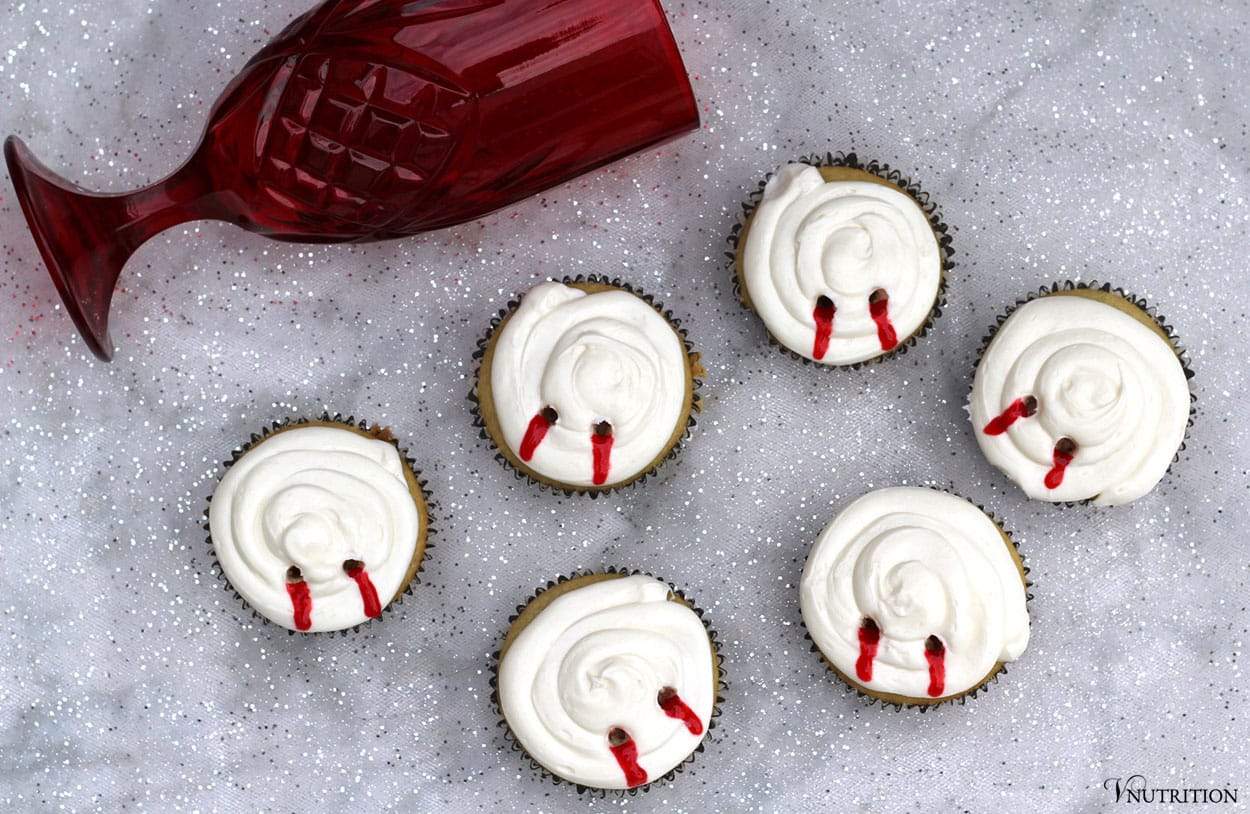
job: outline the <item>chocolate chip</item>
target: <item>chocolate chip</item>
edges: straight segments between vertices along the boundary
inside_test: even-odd
[[[1024,397],[1023,402],[1024,409],[1023,416],[1028,417],[1033,415],[1037,412],[1038,404],[1038,400],[1032,394]]]
[[[882,288],[878,288],[871,293],[869,297],[869,304],[875,304],[888,299],[888,293]]]
[[[286,581],[291,583],[303,582],[302,573],[299,567],[295,565],[291,565],[286,572]]]
[[[664,687],[658,692],[657,699],[658,704],[662,705],[676,696],[677,692],[675,688],[671,687]]]
[[[364,567],[363,561],[354,559],[348,559],[343,562],[343,570],[349,573],[356,571]]]
[[[1077,448],[1077,443],[1067,436],[1059,439],[1055,445],[1055,451],[1066,455],[1070,455],[1074,454]]]
[[[940,639],[934,635],[930,635],[925,642],[925,648],[927,652],[935,654],[944,652],[944,646]]]
[[[613,746],[618,746],[622,745],[630,740],[629,734],[623,729],[619,727],[614,727],[609,731],[608,736],[609,744]]]
[[[550,425],[554,425],[558,420],[558,414],[556,410],[549,406],[544,406],[540,412],[544,420]]]
[[[600,436],[610,436],[612,433],[612,426],[610,422],[606,421],[602,421],[595,424],[593,428],[594,434]]]

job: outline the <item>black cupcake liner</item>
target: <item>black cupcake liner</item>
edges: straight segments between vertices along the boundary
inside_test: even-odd
[[[395,447],[405,465],[412,473],[422,494],[426,510],[425,546],[415,571],[405,587],[389,602],[383,606],[381,617],[368,619],[352,627],[333,631],[296,631],[277,624],[251,606],[237,591],[226,576],[217,556],[212,539],[209,517],[212,495],[207,498],[202,527],[206,535],[205,541],[213,563],[214,575],[252,617],[292,635],[311,636],[326,636],[354,634],[370,623],[380,622],[396,607],[402,604],[404,597],[413,595],[413,588],[420,583],[420,576],[434,544],[435,525],[433,520],[435,508],[427,482],[415,465],[415,461],[395,439],[382,439]],[[254,447],[278,431],[290,427],[319,422],[334,423],[368,432],[378,428],[363,420],[358,421],[352,416],[345,417],[340,413],[331,414],[324,412],[316,418],[287,418],[280,421],[274,421],[251,434],[249,440],[234,449],[230,459],[222,462],[222,475],[218,477],[218,484],[226,471]]]
[[[848,693],[852,693],[867,702],[867,706],[893,707],[896,712],[906,709],[918,709],[922,714],[930,710],[945,706],[962,705],[988,691],[991,685],[997,684],[1000,677],[1008,673],[1007,663],[1000,663],[997,669],[973,688],[954,697],[930,702],[916,702],[900,703],[883,699],[865,692],[863,688],[836,669],[814,641],[800,611],[799,622],[811,652],[815,653],[830,674],[834,676]],[[1031,571],[1014,535],[998,516],[980,504],[967,499],[952,489],[944,489],[931,486],[924,486],[934,491],[958,497],[974,505],[993,522],[1011,544],[1020,560],[1021,568],[1024,575],[1024,585],[1026,601],[1026,612],[1034,597],[1031,589],[1034,583],[1029,577]]]
[[[1184,372],[1190,391],[1190,407],[1185,434],[1172,460],[1159,482],[1163,482],[1168,476],[1186,448],[1190,431],[1195,423],[1197,395],[1193,386],[1194,372],[1190,365],[1188,352],[1182,344],[1176,331],[1157,310],[1145,298],[1139,297],[1109,283],[1099,283],[1096,279],[1085,283],[1066,280],[1042,286],[1015,302],[999,315],[982,340],[973,364],[971,378],[975,381],[975,372],[990,344],[1002,326],[1017,309],[1036,299],[1064,291],[1085,290],[1114,294],[1146,313],[1165,334]],[[1077,501],[1037,501],[1067,508],[1077,506],[1094,506],[1092,497]],[[1020,486],[1005,473],[1001,473],[1018,490]],[[1121,506],[1100,506],[1099,509],[1115,509]],[[1122,506],[1131,505],[1133,501]]]
[[[667,581],[643,570],[609,566],[601,570],[582,570],[559,576],[536,589],[508,618],[507,627],[499,640],[499,647],[491,653],[491,703],[498,720],[496,725],[501,729],[513,752],[519,752],[532,769],[555,785],[573,785],[578,793],[604,798],[610,795],[617,797],[634,796],[649,791],[653,785],[670,782],[689,767],[712,739],[712,733],[722,712],[725,691],[730,687],[725,678],[724,657],[717,632],[711,626],[703,609],[692,601],[687,594]],[[531,756],[514,735],[504,716],[499,696],[498,681],[503,641],[520,615],[531,603],[548,590],[569,581],[597,574],[618,574],[624,577],[638,575],[650,577],[664,583],[673,595],[679,598],[695,612],[705,628],[716,659],[717,681],[714,703],[703,738],[691,754],[662,776],[650,780],[646,783],[629,789],[607,789],[584,785],[556,775]]]
[[[697,425],[696,414],[703,410],[701,390],[703,383],[700,373],[707,374],[700,361],[700,354],[694,349],[686,330],[671,312],[655,301],[653,297],[619,278],[611,278],[601,275],[578,275],[574,277],[566,276],[559,281],[566,285],[577,283],[606,285],[621,289],[643,300],[665,319],[679,336],[692,370],[692,402],[684,431],[670,450],[652,467],[628,482],[600,487],[574,487],[545,482],[516,467],[500,449],[500,445],[490,434],[482,415],[479,387],[483,361],[492,339],[502,323],[521,304],[521,297],[514,298],[491,319],[488,330],[478,341],[473,356],[475,364],[472,389],[466,398],[470,403],[474,426],[478,431],[478,436],[495,448],[495,459],[515,475],[516,480],[525,480],[545,491],[571,496],[578,495],[595,499],[602,495],[637,487],[654,477],[663,466],[676,458]]]
[[[938,243],[941,267],[938,291],[929,315],[919,328],[889,351],[862,361],[844,365],[819,363],[792,350],[777,339],[752,306],[748,305],[737,264],[737,253],[743,232],[759,206],[767,183],[775,174],[775,170],[765,175],[741,206],[741,212],[727,239],[728,249],[725,254],[733,283],[734,296],[742,306],[753,313],[763,326],[770,344],[803,364],[826,368],[856,370],[903,355],[928,333],[946,305],[947,286],[950,272],[956,265],[951,259],[954,252],[949,228],[943,219],[937,205],[918,184],[888,164],[873,160],[863,163],[854,152],[811,153],[790,163],[803,163],[815,167],[842,167],[864,171],[888,182],[913,199],[925,215]]]

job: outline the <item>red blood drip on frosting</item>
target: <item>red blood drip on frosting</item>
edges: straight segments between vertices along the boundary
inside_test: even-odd
[[[611,424],[605,420],[595,425],[591,438],[593,457],[593,484],[602,486],[607,480],[610,467],[610,454],[614,439]]]
[[[291,565],[287,572],[286,588],[292,603],[295,625],[298,630],[303,631],[310,630],[311,624],[312,600],[308,585],[303,580],[299,568]]]
[[[925,656],[929,666],[929,685],[927,689],[928,695],[935,698],[944,695],[945,667],[944,662],[945,648],[942,642],[935,636],[929,636],[925,643]]]
[[[813,315],[816,325],[816,330],[813,348],[813,358],[821,361],[827,352],[833,329],[833,319],[837,309],[831,299],[826,296],[822,295],[817,300]]]
[[[1068,438],[1061,438],[1056,444],[1053,451],[1053,466],[1047,473],[1044,480],[1045,486],[1049,489],[1058,488],[1062,483],[1066,468],[1073,460],[1076,449],[1076,443]]]
[[[877,289],[869,296],[869,304],[870,314],[877,327],[879,341],[883,351],[888,351],[894,348],[898,343],[897,335],[888,315],[888,295],[884,289]]]
[[[628,787],[632,788],[646,783],[648,778],[646,771],[637,763],[637,747],[631,736],[623,728],[615,727],[608,733],[609,747],[625,776]]]
[[[519,450],[519,456],[524,461],[530,461],[537,447],[545,437],[550,427],[556,422],[558,415],[554,409],[548,406],[539,411],[530,421]]]
[[[860,681],[867,683],[872,680],[873,672],[873,661],[877,652],[880,635],[880,630],[876,622],[870,618],[865,618],[859,628],[858,635],[860,647],[860,654],[856,664],[856,674]]]
[[[668,717],[681,720],[692,735],[700,735],[703,731],[703,724],[695,713],[680,697],[675,689],[669,687],[661,690],[658,695],[657,702]]]
[[[1037,399],[1031,395],[1016,399],[999,415],[986,424],[983,431],[985,434],[993,436],[1003,434],[1016,420],[1034,415],[1037,409]]]
[[[366,617],[371,618],[379,618],[383,613],[377,592],[366,570],[363,562],[358,560],[346,560],[344,564],[344,570],[357,584],[360,592]]]

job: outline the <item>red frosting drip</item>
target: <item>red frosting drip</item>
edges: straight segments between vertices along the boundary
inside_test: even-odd
[[[925,656],[929,666],[929,685],[927,689],[928,695],[932,697],[940,697],[944,694],[945,671],[944,659],[945,653],[945,648],[941,641],[934,636],[930,636],[925,642]]]
[[[877,327],[879,341],[883,351],[888,351],[894,348],[898,343],[897,335],[888,315],[888,296],[884,291],[879,289],[879,297],[874,291],[874,297],[870,299],[869,307],[871,316]]]
[[[1001,414],[987,423],[983,430],[985,434],[993,436],[1003,434],[1016,420],[1033,415],[1036,411],[1036,402],[1031,403],[1023,398],[1017,398]]]
[[[1044,480],[1045,486],[1049,489],[1055,489],[1061,485],[1067,466],[1072,462],[1075,453],[1061,449],[1061,444],[1056,444],[1053,453],[1053,466],[1047,473]]]
[[[813,358],[820,361],[827,352],[833,329],[833,319],[836,312],[836,308],[831,300],[826,297],[821,297],[817,302],[813,315],[816,325],[816,330],[813,348]]]
[[[873,661],[877,652],[880,635],[880,629],[874,620],[865,618],[858,631],[860,654],[856,664],[856,674],[860,681],[867,683],[872,680],[873,672]]]
[[[301,631],[309,630],[311,626],[312,598],[307,583],[301,580],[294,582],[287,581],[286,588],[291,599],[294,615],[294,622],[297,629]]]
[[[358,586],[362,599],[366,616],[370,618],[377,618],[381,616],[382,610],[377,592],[365,568],[361,566],[347,571],[348,576],[355,580]]]
[[[680,697],[675,691],[660,692],[658,700],[659,705],[668,717],[681,720],[692,735],[700,735],[703,731],[703,724],[695,713]]]
[[[609,735],[609,747],[625,776],[627,785],[631,788],[641,785],[647,782],[648,777],[646,772],[637,762],[637,748],[633,739],[624,730],[617,728]],[[624,737],[620,743],[612,743],[612,739]]]
[[[593,457],[593,484],[602,485],[607,481],[610,465],[610,454],[614,438],[610,431],[606,434],[592,433],[591,437]]]
[[[519,450],[519,456],[524,461],[530,461],[537,447],[545,437],[551,425],[544,413],[541,411],[530,420]]]

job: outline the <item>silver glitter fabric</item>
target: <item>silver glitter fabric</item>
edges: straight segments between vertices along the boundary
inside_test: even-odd
[[[113,305],[114,363],[97,363],[73,332],[4,179],[0,179],[0,610],[0,809],[77,811],[442,810],[888,811],[1118,811],[1110,778],[1142,774],[1151,787],[1240,789],[1235,809],[1250,804],[1246,674],[1250,441],[1246,392],[1250,153],[1245,95],[1250,11],[1245,5],[1087,4],[670,0],[666,5],[701,103],[702,130],[468,225],[401,242],[319,248],[272,242],[218,222],[166,231],[130,260]],[[517,603],[555,574],[610,565],[645,568],[688,590],[722,636],[730,687],[710,748],[675,782],[640,797],[592,798],[544,781],[509,748],[490,707],[489,660]],[[937,484],[987,506],[1013,530],[1034,574],[1033,641],[1010,673],[973,702],[922,713],[869,706],[832,680],[802,637],[796,585],[808,547],[836,510],[869,488],[899,484]],[[1039,284],[1098,278],[1156,303],[1190,349],[1200,401],[1188,448],[1163,485],[1126,509],[1033,504],[980,457],[964,410],[976,348],[997,313]],[[644,487],[591,502],[542,492],[504,470],[471,428],[471,352],[493,313],[539,279],[581,273],[614,274],[645,289],[683,320],[708,369],[702,420],[680,456]],[[231,448],[268,421],[326,409],[392,425],[431,483],[439,532],[417,592],[384,621],[345,637],[299,637],[251,618],[219,580],[201,528],[204,506]],[[767,344],[762,324],[735,302],[723,252],[741,201],[773,166],[811,151],[847,149],[894,164],[939,200],[956,248],[945,313],[911,353],[855,372],[803,366]],[[47,164],[91,189],[122,191],[162,177],[192,151],[212,102],[238,67],[306,4],[131,0],[8,0],[0,5],[0,131],[19,133]]]

